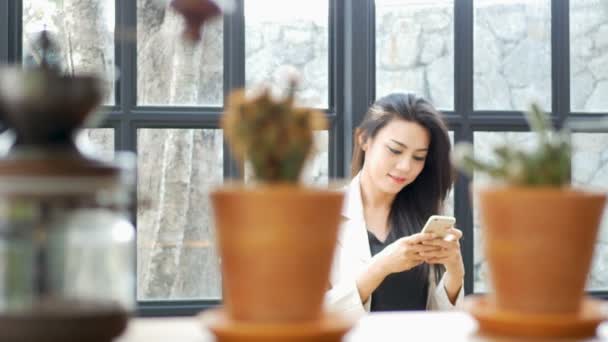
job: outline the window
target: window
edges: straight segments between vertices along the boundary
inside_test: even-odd
[[[218,124],[229,89],[246,86],[250,89],[265,81],[275,82],[277,75],[271,72],[283,65],[292,65],[302,73],[302,84],[297,97],[302,103],[327,110],[331,128],[315,133],[316,150],[303,175],[309,182],[325,184],[335,169],[334,138],[340,130],[335,107],[330,109],[330,53],[329,2],[325,0],[299,5],[287,6],[281,1],[245,0],[241,12],[210,21],[205,26],[200,44],[188,44],[181,40],[182,20],[165,2],[146,0],[131,1],[55,0],[23,0],[18,4],[22,12],[22,64],[36,63],[39,52],[33,50],[31,43],[37,33],[47,29],[63,49],[55,60],[69,73],[96,72],[104,77],[108,96],[105,101],[107,116],[102,128],[83,130],[78,137],[79,146],[87,153],[95,153],[103,159],[113,159],[114,150],[130,150],[137,153],[137,208],[135,213],[137,230],[137,298],[142,308],[177,303],[216,304],[221,298],[221,280],[208,192],[227,178],[241,178],[238,167],[224,148],[223,134]],[[234,33],[230,37],[223,35],[227,26]],[[239,27],[243,28],[244,36],[238,38]],[[282,5],[283,11],[268,11]],[[238,55],[239,44],[244,54]],[[224,72],[227,67],[231,72],[230,76]]]
[[[301,179],[305,184],[322,185],[327,185],[329,181],[329,155],[328,151],[329,147],[329,142],[328,140],[329,136],[328,131],[318,131],[314,133],[314,139],[313,154],[306,162],[302,171]],[[246,181],[250,180],[253,175],[253,170],[250,164],[246,163],[244,172]]]
[[[608,188],[608,133],[574,133],[572,139],[574,149],[572,170],[573,182],[574,184],[592,189],[596,191],[602,191]],[[608,215],[605,211],[598,239],[590,276],[587,286],[589,290],[606,290],[608,286]]]
[[[221,287],[218,257],[214,243],[215,236],[212,222],[209,196],[209,190],[223,182],[223,135],[220,129],[138,129],[137,133],[138,165],[137,257],[138,281],[138,300],[201,299],[221,299]]]
[[[533,99],[550,112],[557,125],[608,116],[606,59],[608,55],[608,7],[605,0],[580,0],[565,2],[557,0],[372,0],[347,2],[339,0],[237,0],[237,11],[205,24],[202,42],[191,46],[179,40],[183,20],[170,9],[167,1],[65,0],[15,0],[0,3],[0,40],[0,61],[20,60],[26,65],[36,60],[38,53],[31,48],[31,38],[46,27],[63,47],[56,60],[69,72],[94,71],[104,76],[107,95],[104,104],[108,114],[101,128],[85,130],[78,141],[109,159],[120,149],[138,153],[137,209],[132,213],[137,222],[137,297],[143,314],[187,314],[221,301],[221,279],[207,195],[211,188],[231,178],[246,179],[249,171],[242,172],[225,147],[219,123],[228,90],[239,87],[255,88],[261,81],[276,84],[278,67],[290,65],[301,71],[303,82],[298,96],[299,102],[325,110],[331,127],[315,134],[317,150],[303,176],[310,182],[320,184],[349,174],[352,132],[373,99],[397,91],[414,92],[427,98],[445,113],[453,142],[473,141],[475,152],[484,157],[494,144],[504,141],[533,145],[522,112]],[[479,247],[483,238],[468,184],[484,181],[477,174],[472,181],[460,176],[447,202],[445,213],[454,213],[464,234],[462,246],[466,272],[465,287],[466,293],[487,291],[484,258]],[[608,126],[574,131],[573,176],[575,183],[598,188],[608,184],[605,159]],[[608,223],[603,224],[587,289],[594,294],[608,297]]]
[[[478,131],[474,133],[474,152],[475,156],[487,161],[492,161],[494,157],[493,152],[494,147],[508,143],[524,148],[528,147],[533,148],[536,144],[535,136],[530,132],[486,132]],[[474,292],[484,292],[489,290],[487,267],[482,249],[483,239],[483,230],[481,226],[479,215],[478,205],[473,197],[473,207],[474,225],[473,230],[474,252]],[[474,183],[474,187],[488,181],[486,175],[482,174],[475,174],[473,179]]]

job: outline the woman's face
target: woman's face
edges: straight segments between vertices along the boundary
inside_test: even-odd
[[[397,194],[403,188],[414,181],[424,167],[430,143],[430,135],[427,129],[417,123],[399,119],[393,119],[386,126],[379,130],[375,137],[360,141],[362,147],[365,152],[365,159],[363,167],[363,171],[369,179],[380,191],[393,194]]]

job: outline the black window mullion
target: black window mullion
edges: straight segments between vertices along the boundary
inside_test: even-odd
[[[7,2],[7,14],[8,16],[7,21],[8,31],[7,29],[8,40],[7,61],[10,63],[21,63],[22,59],[22,34],[23,18],[22,14],[23,10],[23,0],[12,0]]]
[[[236,0],[236,8],[234,12],[224,16],[224,74],[224,94],[228,95],[231,90],[244,87],[245,85],[245,27],[244,4],[244,0]]]
[[[129,119],[132,126],[139,128],[164,128],[171,129],[175,128],[186,129],[217,129],[219,125],[221,114],[200,116],[192,115],[178,115],[170,113],[165,113],[156,115],[142,114],[132,114]]]
[[[468,141],[473,143],[473,131],[468,117],[474,112],[474,88],[473,77],[474,67],[473,63],[474,45],[474,0],[454,0],[454,7],[454,72],[454,102],[455,114],[462,120],[459,129],[454,133],[455,142]],[[454,192],[454,209],[459,228],[463,230],[462,251],[463,260],[466,271],[464,282],[465,294],[473,293],[474,281],[474,239],[472,207],[472,201],[469,190],[470,179],[459,173],[456,182]]]
[[[474,112],[474,90],[473,77],[474,67],[473,63],[474,59],[474,0],[454,0],[454,66],[454,107],[456,113],[464,119]]]
[[[122,66],[122,49],[123,45],[122,43],[124,35],[125,30],[123,30],[123,21],[124,23],[123,15],[122,0],[115,0],[115,11],[114,18],[115,22],[114,37],[114,56],[115,66],[117,70],[121,70]],[[112,107],[112,111],[116,111],[120,110],[121,97],[121,80],[117,76],[114,82],[114,95],[115,103]]]
[[[216,107],[197,107],[175,106],[138,106],[138,107],[128,112],[133,116],[137,116],[146,115],[151,116],[151,118],[162,115],[169,115],[174,117],[185,116],[200,116],[217,115],[222,113],[223,109]]]
[[[116,146],[116,150],[129,151],[137,154],[137,133],[132,124],[130,116],[130,112],[136,105],[137,83],[137,57],[136,53],[137,43],[137,2],[116,0],[115,5],[115,21],[116,25],[115,34],[115,55],[117,67],[120,73],[120,78],[116,81],[115,86],[116,112],[112,115],[112,119],[115,120],[118,130],[115,137]],[[130,217],[137,231],[138,189],[138,185],[136,180],[133,189],[134,205],[131,206]],[[137,264],[138,253],[136,245],[135,247],[135,264]],[[134,298],[137,300],[136,286],[133,290]],[[135,167],[136,172],[135,177],[137,179],[137,173],[138,167]],[[140,303],[137,302],[138,311]]]
[[[115,20],[116,24],[115,35],[115,56],[117,67],[120,72],[120,77],[115,84],[116,93],[115,91],[116,104],[114,107],[113,120],[118,120],[118,129],[116,133],[116,150],[124,150],[137,152],[135,143],[136,139],[132,134],[129,114],[136,104],[137,84],[136,46],[137,28],[137,2],[116,0],[115,3]]]
[[[211,309],[217,306],[221,303],[219,300],[207,300],[202,302],[200,301],[185,300],[181,301],[173,301],[169,302],[165,301],[143,301],[138,304],[137,316],[142,317],[156,317],[179,316],[194,316],[202,311],[202,310]]]
[[[555,1],[551,1],[551,45],[552,67],[552,110],[554,118],[557,122],[558,126],[561,126],[567,118],[570,111],[570,61],[569,20],[569,6],[570,0],[563,0]]]
[[[592,297],[604,300],[608,300],[608,291],[592,291],[588,292],[588,295],[591,295]]]
[[[224,83],[223,87],[225,100],[233,89],[241,88],[245,86],[245,27],[244,0],[237,0],[235,10],[233,13],[224,16],[224,52],[223,71]],[[242,173],[239,164],[233,156],[228,144],[224,141],[224,178],[239,178]]]
[[[355,127],[359,124],[368,107],[372,104],[374,97],[375,80],[373,74],[374,64],[374,41],[375,37],[374,20],[374,0],[352,0],[343,2],[344,6],[344,59],[342,65],[343,69],[344,87],[343,138],[344,145],[343,154],[343,171],[346,177],[350,175],[350,164],[352,153],[353,132]]]
[[[116,0],[117,45],[116,49],[118,57],[117,60],[120,72],[119,87],[117,103],[122,110],[123,117],[127,117],[136,106],[137,100],[137,1],[126,1]],[[132,150],[134,146],[124,146]]]
[[[344,2],[337,0],[330,0],[329,5],[329,62],[328,60],[330,73],[329,78],[329,110],[337,114],[330,127],[329,138],[329,176],[335,178],[341,178],[345,177],[346,173],[344,169],[344,145],[349,143],[344,138],[344,68],[341,67],[345,52],[344,43],[342,38],[344,34]]]
[[[9,1],[1,1],[0,4],[0,64],[8,63],[9,57],[9,47],[11,43],[9,39],[10,35],[9,30],[11,29],[9,25]]]

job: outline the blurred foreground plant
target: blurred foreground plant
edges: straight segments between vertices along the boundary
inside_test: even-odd
[[[469,143],[461,143],[456,145],[453,156],[453,162],[457,168],[470,175],[476,170],[487,174],[495,180],[501,180],[511,185],[526,186],[553,186],[558,187],[571,184],[571,145],[569,137],[566,131],[555,131],[552,126],[547,114],[542,111],[538,105],[532,104],[530,111],[526,113],[526,118],[531,129],[538,138],[538,145],[533,151],[527,151],[507,143],[494,148],[493,152],[496,157],[496,162],[487,162],[474,157],[473,146]]]
[[[297,77],[292,75],[288,83],[286,96],[278,99],[273,96],[269,87],[264,88],[254,96],[247,96],[244,89],[239,89],[231,93],[227,108],[222,119],[222,127],[227,140],[236,157],[241,161],[250,161],[253,168],[255,178],[264,182],[283,182],[298,183],[306,159],[311,155],[314,148],[313,134],[314,130],[327,129],[327,122],[324,113],[313,109],[297,107],[294,98],[298,83]]]

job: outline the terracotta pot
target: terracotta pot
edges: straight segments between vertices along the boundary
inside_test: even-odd
[[[482,227],[485,235],[484,249],[489,268],[490,279],[494,288],[495,303],[500,310],[528,313],[576,313],[580,308],[587,278],[590,268],[599,226],[605,202],[605,194],[584,192],[567,189],[545,188],[499,188],[479,190]]]
[[[343,198],[343,192],[316,190],[303,187],[284,185],[262,185],[254,188],[228,187],[212,192],[211,197],[213,203],[223,278],[224,304],[229,316],[237,321],[262,322],[281,322],[312,321],[321,318],[323,298],[329,283],[328,279],[337,237]]]

